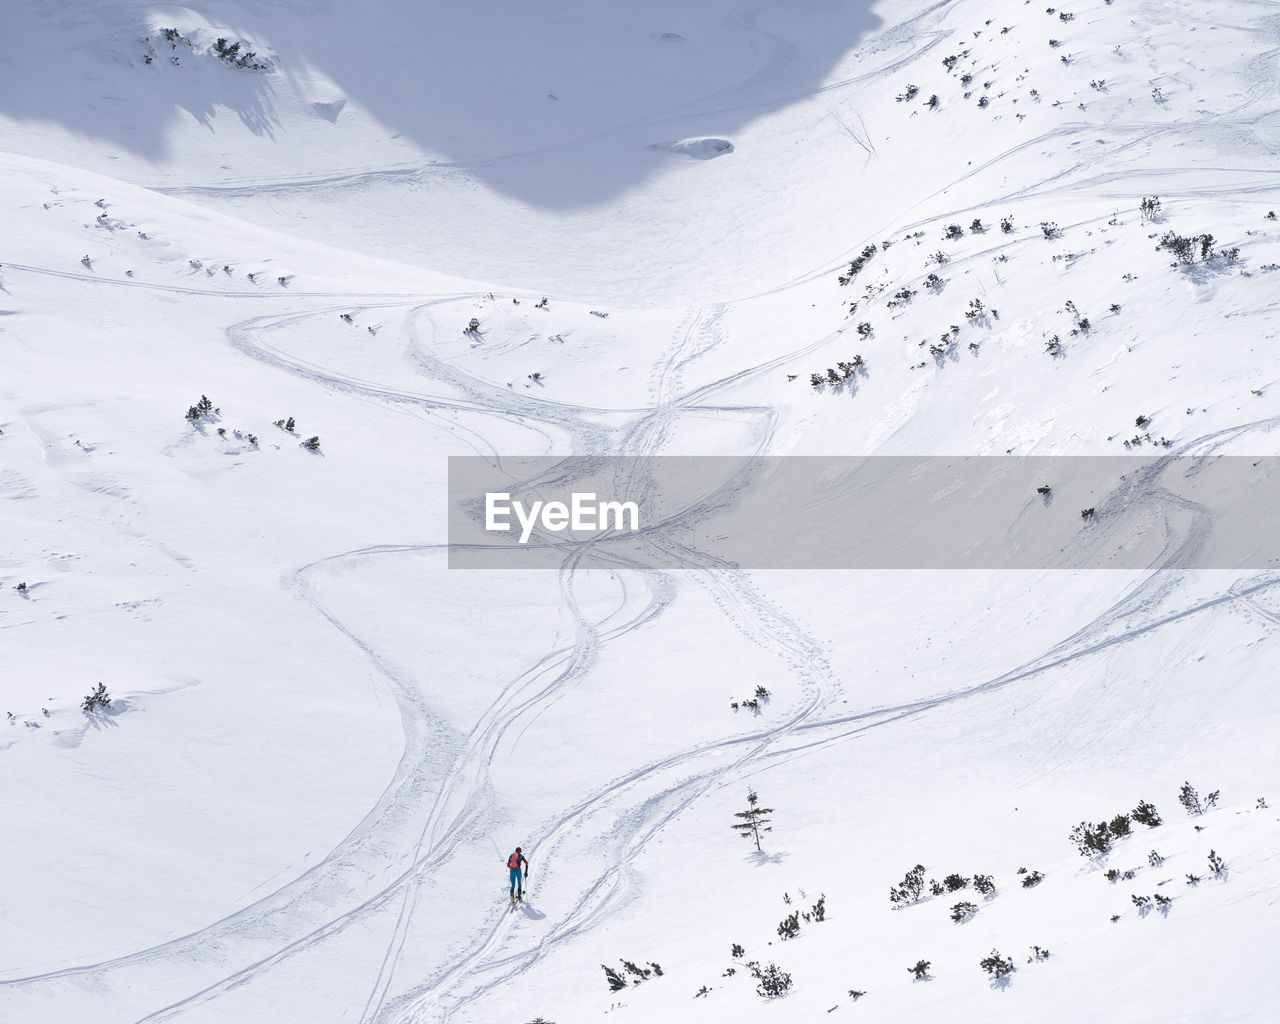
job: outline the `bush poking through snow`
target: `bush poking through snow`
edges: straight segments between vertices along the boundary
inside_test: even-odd
[[[86,713],[92,713],[100,709],[105,709],[110,707],[112,703],[104,683],[99,682],[96,688],[85,697],[82,703],[82,711]]]
[[[1151,828],[1157,827],[1162,824],[1162,819],[1154,805],[1144,800],[1140,800],[1138,805],[1131,813],[1132,820]]]
[[[809,912],[803,912],[801,915],[806,923],[815,922],[823,922],[825,919],[825,894],[822,893]]]
[[[992,896],[996,894],[997,888],[992,877],[988,875],[975,874],[972,879],[972,884],[976,891],[985,896]]]
[[[994,979],[1000,979],[1016,970],[1011,958],[1002,957],[998,950],[993,949],[989,955],[980,961],[980,966]]]
[[[928,972],[931,965],[929,961],[921,959],[913,966],[908,968],[908,971],[914,975],[913,981],[925,980],[929,977]]]
[[[1022,887],[1027,888],[1034,887],[1042,881],[1044,877],[1043,873],[1038,870],[1034,870],[1024,875],[1022,882]]]
[[[908,905],[919,901],[923,890],[925,867],[918,864],[906,874],[901,884],[890,888],[890,900],[892,904],[903,905]]]
[[[252,71],[264,71],[269,69],[269,64],[259,59],[254,51],[246,50],[242,52],[241,48],[244,44],[239,41],[229,44],[226,38],[220,37],[215,42],[213,46],[213,53],[222,61],[238,69]]]
[[[865,266],[878,250],[875,244],[868,244],[862,251],[861,255],[853,260],[850,264],[849,270],[838,278],[840,285],[848,285]]]
[[[969,920],[978,912],[978,908],[974,903],[963,901],[952,906],[950,915],[953,922],[959,923],[963,923]]]
[[[1211,869],[1213,870],[1215,877],[1221,877],[1226,871],[1227,865],[1215,851],[1211,849],[1208,855],[1208,861]]]
[[[601,966],[604,972],[611,991],[619,991],[627,986],[627,980],[623,977],[615,970],[603,964]]]
[[[777,933],[782,941],[795,937],[800,930],[799,917],[798,911],[791,914],[780,922],[777,928]]]
[[[1031,956],[1028,958],[1027,963],[1046,960],[1049,958],[1050,954],[1049,950],[1034,944],[1031,948]]]
[[[766,999],[774,998],[784,995],[790,988],[792,984],[792,978],[790,974],[781,970],[776,964],[770,963],[762,968],[757,962],[753,961],[746,965],[758,983],[756,988],[757,994]]]
[[[1108,852],[1111,846],[1111,835],[1109,826],[1105,821],[1092,825],[1087,822],[1081,822],[1072,831],[1070,837],[1075,844],[1080,854],[1086,857],[1094,857]]]
[[[1184,782],[1179,793],[1179,801],[1190,816],[1201,816],[1217,803],[1221,791],[1215,790],[1202,802],[1196,789],[1188,782]]]
[[[313,436],[302,442],[300,446],[309,451],[314,452],[318,452],[320,449],[320,440],[319,436]]]

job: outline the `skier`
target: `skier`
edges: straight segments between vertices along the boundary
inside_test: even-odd
[[[523,856],[521,847],[517,846],[508,859],[507,864],[510,871],[510,891],[512,902],[523,899],[523,879],[521,866],[523,863],[523,875],[527,876],[529,869],[529,861]]]

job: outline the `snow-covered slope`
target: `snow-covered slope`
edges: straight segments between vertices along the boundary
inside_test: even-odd
[[[0,1020],[18,1022],[655,1020],[1264,1021],[1280,992],[1262,952],[1278,944],[1276,639],[1280,578],[1273,563],[1242,572],[753,572],[668,544],[669,572],[570,556],[558,573],[448,569],[447,456],[520,454],[1267,455],[1275,453],[1280,107],[1275,4],[1089,0],[1066,11],[1023,3],[661,2],[612,10],[597,4],[215,3],[186,7],[22,0],[5,8],[0,113],[0,638],[4,639]],[[1086,859],[1069,839],[1073,826],[1130,812],[1144,799],[1164,818]],[[751,787],[774,812],[760,853],[729,831]],[[507,905],[503,863],[518,842],[533,862],[529,903]],[[926,866],[920,905],[892,906],[887,894],[916,863]],[[749,962],[791,973],[785,996],[761,998]],[[1168,233],[1214,241],[1184,264],[1158,242]],[[1114,505],[1063,478],[1058,509]],[[1178,805],[1182,783],[1222,795],[1203,816]],[[1019,969],[994,984],[978,963],[996,949]],[[651,971],[614,992],[600,967]],[[926,882],[956,873],[970,884],[931,898]],[[80,710],[100,681],[111,707]]]

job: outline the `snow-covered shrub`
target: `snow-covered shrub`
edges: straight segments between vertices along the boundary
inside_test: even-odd
[[[1216,876],[1221,876],[1226,870],[1226,864],[1222,859],[1215,851],[1211,849],[1208,855],[1208,859],[1210,867]]]
[[[975,874],[972,879],[973,887],[981,894],[985,896],[990,896],[996,894],[996,886],[992,877],[988,875]]]
[[[970,919],[978,912],[978,908],[974,903],[963,901],[954,905],[951,909],[951,918],[953,922],[962,923]]]
[[[320,450],[320,440],[319,436],[312,436],[312,437],[302,442],[301,443],[301,447],[313,452]]]
[[[943,881],[947,891],[953,892],[966,887],[969,885],[969,879],[957,873],[953,873],[946,876]]]
[[[1043,873],[1038,870],[1034,870],[1025,874],[1022,880],[1022,887],[1027,888],[1034,887],[1042,881],[1044,877]]]
[[[908,968],[909,973],[913,973],[915,981],[923,980],[927,978],[929,969],[931,965],[929,961],[921,959],[912,967]]]
[[[784,941],[794,937],[800,931],[799,916],[799,912],[793,912],[779,923],[777,930],[780,939]]]
[[[1112,819],[1108,826],[1110,833],[1115,838],[1120,838],[1131,834],[1131,816],[1127,814],[1119,814]]]

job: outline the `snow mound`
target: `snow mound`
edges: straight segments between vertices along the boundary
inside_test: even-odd
[[[312,104],[314,110],[318,116],[335,124],[339,115],[346,104],[346,99],[338,99],[330,101],[317,101]]]
[[[688,139],[669,143],[655,143],[649,148],[685,155],[695,159],[706,160],[733,152],[734,148],[733,143],[726,139],[713,137]]]

